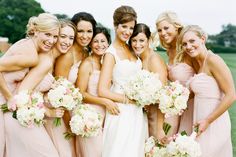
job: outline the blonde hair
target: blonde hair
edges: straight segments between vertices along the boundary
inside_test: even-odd
[[[156,21],[156,28],[160,22],[165,21],[166,21],[173,25],[174,27],[178,29],[178,33],[180,33],[181,29],[183,28],[183,24],[182,23],[179,19],[176,13],[171,11],[166,11],[162,13],[158,16],[158,17]],[[160,40],[160,44],[163,48],[167,49],[171,46],[165,43],[160,39],[158,40]],[[158,35],[158,33],[155,34]]]
[[[68,26],[72,28],[74,32],[74,36],[76,36],[77,30],[76,26],[75,25],[72,21],[65,19],[61,19],[59,20],[60,22],[60,28],[63,28]]]
[[[27,28],[26,32],[27,36],[31,37],[34,36],[35,32],[36,31],[45,32],[50,31],[55,29],[60,28],[60,23],[56,16],[53,15],[49,13],[43,13],[39,14],[36,18],[36,16],[31,17],[28,22],[27,27]]]
[[[189,25],[185,27],[184,27],[180,33],[177,39],[177,44],[176,42],[177,48],[177,54],[174,61],[175,63],[182,62],[183,62],[185,53],[184,53],[182,45],[183,36],[188,32],[192,32],[196,34],[199,38],[205,37],[206,41],[208,36],[207,34],[204,30],[203,32],[203,29],[197,25]]]

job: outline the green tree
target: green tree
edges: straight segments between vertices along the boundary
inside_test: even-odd
[[[68,15],[64,14],[53,14],[59,19],[66,19],[70,20],[70,17]]]
[[[222,27],[222,31],[218,34],[217,35],[209,36],[209,38],[213,43],[221,46],[232,47],[236,47],[236,26],[231,24],[226,24],[228,25],[223,25]]]
[[[0,36],[7,37],[9,38],[9,43],[13,43],[20,39],[25,37],[26,26],[28,21],[31,16],[36,16],[40,13],[44,12],[44,11],[41,7],[40,3],[39,3],[34,0],[0,0]]]

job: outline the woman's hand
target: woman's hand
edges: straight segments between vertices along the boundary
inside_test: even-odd
[[[44,107],[46,108],[46,112],[45,115],[50,118],[62,118],[64,114],[64,108],[58,107],[60,108],[52,108]]]
[[[118,107],[117,104],[112,101],[108,99],[104,98],[103,101],[103,103],[106,108],[106,109],[110,114],[114,115],[118,115],[120,112]]]
[[[200,136],[202,132],[203,132],[207,129],[210,124],[210,122],[206,119],[198,121],[195,125],[194,123],[194,128],[198,128],[197,135],[198,136]]]

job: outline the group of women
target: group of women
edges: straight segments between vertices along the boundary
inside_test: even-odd
[[[175,13],[171,12],[165,12],[159,15],[156,23],[157,33],[162,47],[166,50],[168,57],[167,65],[159,55],[150,48],[153,37],[148,26],[142,23],[137,23],[137,14],[131,6],[119,6],[113,14],[113,21],[115,33],[115,37],[112,43],[108,30],[102,27],[97,27],[95,19],[91,14],[84,12],[79,12],[72,17],[71,21],[63,20],[58,20],[55,16],[48,13],[43,13],[35,17],[30,18],[27,27],[27,37],[15,43],[0,59],[0,104],[11,103],[14,95],[23,90],[32,90],[47,93],[54,80],[54,76],[63,76],[78,87],[83,96],[83,102],[93,107],[104,116],[103,127],[98,136],[86,138],[78,136],[69,140],[64,139],[63,133],[69,130],[69,122],[71,114],[61,108],[52,108],[49,103],[45,103],[46,112],[45,124],[39,127],[27,128],[20,125],[10,112],[6,113],[0,112],[0,157],[91,157],[144,157],[144,149],[145,139],[149,136],[154,136],[163,143],[168,142],[168,138],[179,132],[184,131],[191,135],[194,127],[198,127],[198,135],[196,140],[200,143],[202,151],[202,157],[232,157],[231,129],[230,119],[227,110],[236,98],[233,80],[229,69],[222,59],[206,48],[207,35],[200,27],[195,25],[183,26]],[[178,81],[183,85],[189,88],[192,92],[188,101],[188,107],[181,116],[175,116],[166,119],[158,108],[158,104],[151,105],[143,109],[135,105],[134,101],[129,99],[124,95],[123,88],[129,77],[142,69],[158,74],[161,81],[165,84],[169,81]],[[54,117],[64,117],[61,125],[56,128],[53,124]],[[169,123],[171,128],[167,136],[163,130],[164,123]]]

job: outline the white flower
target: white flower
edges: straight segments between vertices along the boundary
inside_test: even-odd
[[[189,136],[183,135],[178,134],[176,139],[175,140],[170,142],[167,146],[167,154],[170,156],[176,156],[183,157],[181,156],[192,157],[199,157],[201,156],[201,152],[200,145],[194,140],[193,136]]]
[[[78,105],[82,103],[82,96],[78,88],[75,88],[73,84],[67,80],[63,78],[59,78],[53,83],[52,87],[53,88],[49,90],[48,95],[48,99],[50,103],[54,108],[63,107],[67,109],[67,110],[71,110],[75,108]]]
[[[177,81],[173,82],[170,82],[169,85],[165,86],[160,92],[159,107],[162,113],[164,113],[166,117],[177,115],[179,115],[181,114],[183,110],[187,108],[187,103],[189,95],[189,90],[183,86]]]
[[[145,70],[141,70],[135,75],[130,77],[125,85],[123,86],[124,92],[129,99],[134,100],[135,100],[137,105],[143,107],[146,105],[154,104],[157,103],[160,95],[159,92],[162,87],[162,84],[160,80],[158,75],[147,71]]]
[[[100,131],[101,131],[102,127],[102,115],[96,112],[96,110],[88,105],[78,105],[73,112],[74,116],[72,116],[70,123],[71,130],[73,134],[79,135],[83,137],[86,137],[97,136]]]

